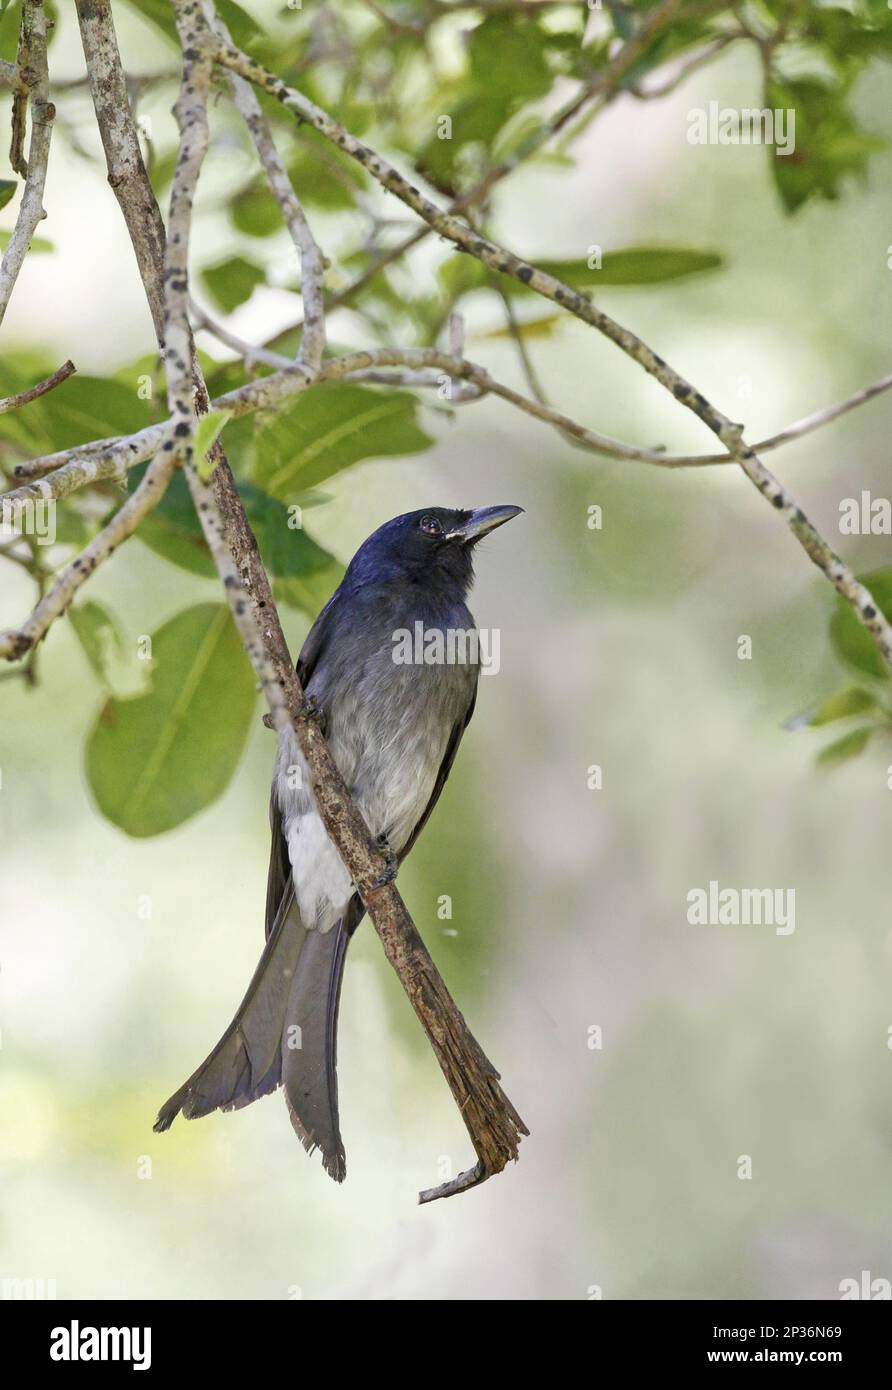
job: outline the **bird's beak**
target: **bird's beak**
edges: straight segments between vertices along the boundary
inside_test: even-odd
[[[491,531],[523,512],[523,507],[503,505],[478,509],[472,512],[467,521],[446,534],[448,540],[456,539],[465,544],[475,543]]]

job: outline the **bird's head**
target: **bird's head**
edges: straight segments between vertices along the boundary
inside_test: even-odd
[[[522,512],[522,507],[501,505],[471,511],[432,507],[404,514],[385,523],[367,539],[357,552],[348,569],[345,582],[349,586],[390,579],[429,584],[433,588],[455,592],[463,598],[473,578],[472,553],[477,543],[490,532]]]

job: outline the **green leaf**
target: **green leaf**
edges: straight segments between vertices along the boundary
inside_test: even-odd
[[[263,179],[258,176],[229,201],[229,215],[234,228],[246,235],[260,238],[271,236],[283,226],[281,208]]]
[[[131,387],[120,381],[77,374],[70,378],[58,388],[21,409],[21,415],[31,427],[41,430],[51,449],[62,449],[89,442],[97,438],[131,433],[149,423],[148,406]]]
[[[21,23],[21,5],[20,0],[12,0],[5,6],[0,6],[0,59],[11,62],[15,61],[17,53],[19,32]]]
[[[673,247],[651,247],[643,246],[603,253],[600,268],[589,266],[588,260],[537,260],[536,265],[545,272],[554,276],[575,289],[585,291],[607,286],[649,285],[669,282],[717,269],[724,265],[720,253]],[[512,284],[512,292],[517,292]]]
[[[329,570],[333,562],[332,555],[312,540],[303,528],[302,519],[298,511],[250,484],[242,482],[239,487],[247,518],[256,536],[264,564],[270,574],[283,578],[303,578]],[[313,499],[309,496],[297,506],[313,506]]]
[[[588,265],[588,259],[535,260],[534,265],[578,291],[587,292],[603,287],[646,285],[666,283],[715,270],[723,266],[724,258],[717,252],[675,247],[641,246],[602,253],[600,268]],[[463,293],[492,286],[495,281],[494,274],[479,262],[467,256],[455,256],[443,263],[438,272],[440,283],[452,302]],[[531,295],[535,292],[506,275],[498,279],[501,289],[513,295]]]
[[[862,728],[853,730],[822,750],[818,756],[818,764],[826,767],[833,766],[856,757],[864,750],[873,732],[872,728]]]
[[[199,522],[185,475],[179,470],[171,478],[161,502],[141,522],[136,532],[137,537],[163,558],[197,576],[211,578],[215,577],[216,571]],[[128,489],[133,492],[144,474],[147,464],[130,470],[128,477]]]
[[[888,674],[881,656],[871,636],[856,617],[850,605],[839,597],[830,622],[830,637],[837,654],[850,665],[861,672],[882,678]],[[859,577],[860,581],[869,589],[881,612],[889,619],[892,614],[892,566]]]
[[[201,278],[215,304],[226,313],[230,313],[249,298],[257,286],[265,283],[265,272],[261,267],[237,254],[206,268],[201,273]]]
[[[601,285],[634,285],[664,283],[718,269],[723,265],[723,258],[719,253],[681,248],[659,247],[638,247],[604,253],[601,270],[586,271],[590,278],[587,283],[593,287]]]
[[[817,727],[862,713],[877,706],[877,699],[871,692],[859,687],[853,687],[835,693],[801,716],[790,722],[790,727]]]
[[[886,140],[860,129],[848,104],[848,84],[810,77],[793,80],[774,79],[768,86],[766,105],[771,108],[792,111],[795,117],[795,148],[790,155],[778,156],[772,146],[768,147],[772,173],[782,201],[788,212],[794,212],[812,198],[838,199],[844,177],[864,175],[869,154],[885,148]]]
[[[257,482],[270,494],[291,502],[295,491],[307,489],[362,459],[413,454],[428,448],[432,441],[416,423],[417,401],[411,394],[400,391],[381,392],[351,383],[329,383],[301,396],[289,410],[282,412],[259,432],[257,443]]]
[[[199,418],[195,433],[194,447],[197,471],[202,479],[207,480],[213,474],[215,463],[208,456],[226,424],[232,417],[232,410],[211,410]]]
[[[315,542],[297,522],[297,514],[285,503],[247,482],[239,481],[238,486],[247,517],[257,539],[264,565],[274,580],[282,580],[285,600],[314,617],[340,580],[339,567],[329,552]],[[171,480],[160,504],[141,523],[136,534],[142,541],[163,558],[200,577],[216,578],[216,570],[205,540],[186,479],[180,471]],[[311,494],[299,493],[294,505],[309,507],[316,504],[317,498]],[[130,471],[129,488],[135,490],[145,466]]]
[[[15,193],[17,186],[17,180],[12,180],[0,179],[0,208],[2,208],[10,202]]]
[[[71,607],[68,611],[68,617],[88,661],[95,674],[104,685],[109,685],[108,674],[113,649],[119,656],[123,650],[122,637],[113,617],[103,606],[94,601],[86,601]]]
[[[227,606],[205,603],[178,614],[152,636],[153,664],[149,691],[127,699],[108,698],[88,738],[85,770],[100,812],[129,835],[141,838],[159,834],[174,828],[212,803],[226,789],[242,754],[256,703],[255,681]]]
[[[517,324],[517,332],[523,339],[549,338],[553,336],[556,329],[568,321],[568,316],[562,312],[538,317],[534,319],[524,321]],[[514,330],[508,325],[479,334],[475,334],[474,338],[489,339],[514,338]]]
[[[551,87],[552,79],[545,57],[544,36],[536,17],[506,14],[489,16],[472,31],[469,41],[469,76],[476,87],[498,96],[503,104],[544,96]]]
[[[522,107],[547,95],[554,80],[548,60],[548,40],[553,39],[557,48],[563,45],[563,36],[545,34],[535,15],[499,14],[487,17],[470,31],[467,43],[468,65],[466,75],[433,94],[435,105],[431,125],[437,127],[414,161],[427,178],[444,191],[454,189],[459,171],[465,166],[467,153],[476,151],[484,160],[495,149],[499,133]],[[441,117],[449,116],[450,128],[440,128]]]

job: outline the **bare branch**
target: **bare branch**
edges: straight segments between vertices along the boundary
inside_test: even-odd
[[[46,215],[43,199],[55,109],[49,98],[49,82],[47,60],[47,19],[42,0],[23,0],[21,51],[27,54],[28,73],[27,94],[19,88],[14,99],[12,166],[26,178],[16,222],[0,266],[0,323],[2,323],[12,292],[37,226]],[[23,129],[24,107],[30,96],[31,130],[27,164],[23,166],[19,152]]]
[[[262,346],[250,343],[240,338],[216,320],[193,299],[190,299],[190,310],[195,330],[205,331],[236,353],[243,359],[249,371],[258,363],[278,368],[288,368],[291,364],[287,357]]]
[[[17,463],[11,471],[16,478],[34,480],[49,474],[54,478],[66,470],[83,470],[82,481],[60,492],[44,491],[29,494],[35,496],[63,496],[95,481],[123,478],[128,470],[152,457],[163,441],[165,426],[161,423],[143,429],[129,436],[108,437]]]
[[[229,73],[229,80],[234,102],[249,130],[272,192],[278,202],[299,258],[303,307],[303,331],[299,360],[317,371],[322,359],[326,339],[323,297],[324,260],[277,148],[252,86],[237,74]],[[228,29],[215,13],[213,4],[207,2],[204,7],[207,22],[225,42],[231,42]]]
[[[54,373],[42,381],[13,396],[6,398],[0,398],[0,415],[7,413],[28,403],[50,392],[76,372],[76,368],[71,360],[68,360]]]
[[[175,468],[177,456],[170,439],[147,470],[138,487],[109,522],[74,561],[63,570],[22,627],[0,633],[0,658],[18,660],[35,647],[55,620],[64,613],[81,586],[104,560],[108,559],[118,546],[133,533],[144,516],[157,505]]]
[[[559,430],[569,440],[595,454],[672,469],[705,466],[725,466],[735,462],[730,454],[682,456],[629,445],[592,431],[552,407],[527,398],[492,377],[485,367],[434,349],[385,348],[348,354],[323,362],[316,381],[361,380],[384,384],[443,389],[446,382],[464,380],[468,385],[445,394],[452,405],[494,394],[527,414]],[[129,469],[151,457],[161,445],[170,422],[150,426],[129,436],[105,439],[16,464],[12,476],[28,482],[0,497],[0,501],[19,502],[29,499],[61,498],[95,482],[123,479]],[[214,409],[226,410],[237,416],[279,406],[310,385],[314,378],[284,357],[284,369],[231,391],[210,402]],[[761,452],[779,447],[817,429],[892,388],[892,375],[795,423],[754,447]]]
[[[820,428],[852,410],[884,393],[892,388],[892,373],[870,386],[864,388],[845,399],[823,408],[799,420],[754,446],[756,452],[763,453],[780,447]],[[703,456],[668,458],[667,462],[670,466],[679,467],[707,465],[729,461],[727,455],[707,455]]]
[[[164,314],[163,295],[153,273],[155,268],[163,263],[165,237],[163,221],[149,182],[130,105],[126,82],[119,58],[110,0],[76,0],[82,43],[87,63],[87,75],[108,169],[108,181],[123,213],[147,296],[159,345],[164,339]]]

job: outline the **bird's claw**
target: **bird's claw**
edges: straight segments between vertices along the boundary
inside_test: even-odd
[[[324,723],[322,710],[315,696],[304,694],[303,701],[299,716],[300,719],[307,722],[315,722],[322,728]]]
[[[371,886],[373,890],[385,887],[396,879],[399,868],[399,858],[390,845],[386,836],[382,834],[376,837],[376,843],[385,860],[385,867],[382,873]]]

